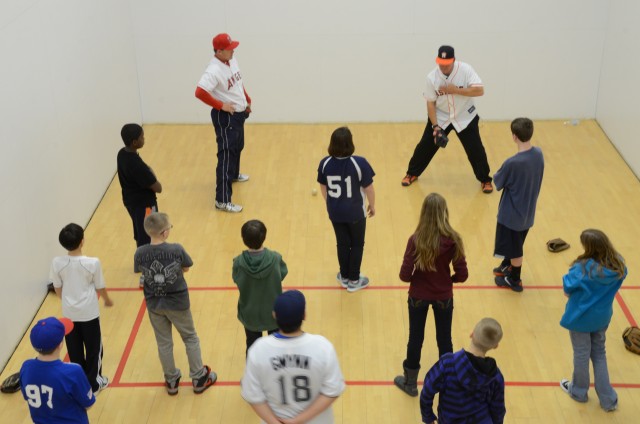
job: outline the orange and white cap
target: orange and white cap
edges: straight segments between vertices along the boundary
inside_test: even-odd
[[[438,55],[436,59],[436,63],[440,65],[448,65],[454,62],[455,56],[454,48],[450,46],[444,45],[438,49]]]

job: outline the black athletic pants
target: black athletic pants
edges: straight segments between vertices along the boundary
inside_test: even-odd
[[[332,222],[337,240],[337,252],[341,276],[352,281],[358,281],[360,277],[360,270],[363,254],[366,226],[366,218],[353,223],[346,223]]]
[[[253,343],[262,337],[263,333],[262,331],[258,332],[249,330],[245,327],[246,341],[246,352],[251,347]],[[277,329],[272,329],[274,330],[269,330],[267,331],[269,335],[277,331]]]
[[[407,346],[407,354],[406,359],[403,364],[404,367],[410,369],[420,369],[421,352],[424,340],[426,320],[429,307],[431,305],[435,319],[436,337],[437,344],[440,356],[453,351],[451,332],[453,309],[453,298],[442,301],[434,301],[422,300],[409,297],[408,300],[409,324],[409,340]]]
[[[483,182],[490,182],[492,180],[485,150],[480,135],[478,124],[480,116],[476,116],[464,130],[456,133],[461,142],[478,181]],[[433,131],[433,127],[430,121],[428,121],[422,137],[415,149],[412,157],[409,163],[407,174],[414,176],[420,176],[424,171],[436,153],[440,148],[434,142]],[[449,125],[444,131],[447,135],[454,129],[453,125]]]
[[[153,204],[146,206],[126,206],[127,210],[132,220],[133,225],[134,237],[136,241],[136,246],[139,247],[150,243],[150,238],[144,229],[144,218],[152,212],[158,212],[157,202]]]
[[[211,116],[216,135],[217,149],[216,184],[216,195],[215,200],[221,203],[226,203],[231,202],[232,196],[232,181],[238,177],[240,169],[240,161],[241,153],[244,148],[244,123],[248,115],[246,112],[229,113],[221,110],[211,109]]]
[[[98,390],[99,386],[98,377],[102,377],[102,364],[103,350],[99,318],[84,322],[74,321],[74,328],[65,338],[67,348],[69,355],[70,362],[75,363],[80,365],[84,371],[94,392]]]

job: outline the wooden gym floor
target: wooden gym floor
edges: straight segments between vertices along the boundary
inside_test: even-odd
[[[640,358],[624,350],[620,335],[625,327],[636,324],[633,312],[640,310],[640,284],[638,280],[640,227],[635,223],[640,214],[640,183],[593,120],[569,127],[555,121],[537,121],[533,143],[542,147],[547,165],[535,223],[526,242],[523,271],[524,293],[495,288],[491,271],[498,261],[492,257],[496,213],[500,192],[484,195],[455,136],[415,184],[405,189],[399,184],[424,124],[351,124],[357,154],[366,157],[375,169],[376,216],[368,221],[363,270],[371,279],[371,288],[350,295],[335,282],[337,267],[334,235],[320,195],[312,196],[318,163],[326,153],[330,134],[338,125],[247,125],[241,171],[251,175],[250,182],[234,184],[234,201],[246,207],[241,214],[222,213],[213,209],[215,176],[215,140],[211,125],[145,126],[146,144],[140,154],[155,171],[165,190],[158,199],[160,209],[169,214],[174,226],[170,240],[182,243],[195,262],[187,277],[203,358],[220,376],[217,384],[201,396],[194,396],[187,381],[176,398],[166,395],[154,338],[131,264],[135,248],[130,220],[121,202],[119,182],[113,181],[87,227],[84,254],[101,258],[107,284],[116,306],[100,309],[105,354],[103,372],[112,382],[89,411],[91,423],[255,423],[259,421],[238,393],[244,366],[244,331],[236,317],[237,292],[231,278],[231,260],[243,250],[239,227],[249,218],[263,219],[269,231],[265,245],[282,253],[290,271],[284,287],[302,289],[308,300],[306,331],[325,335],[336,347],[348,388],[333,406],[336,423],[420,423],[419,399],[408,397],[392,385],[393,377],[400,373],[407,339],[406,285],[399,280],[398,273],[407,239],[416,226],[422,199],[430,192],[439,192],[447,198],[452,224],[464,237],[470,273],[467,283],[456,286],[453,330],[454,350],[465,347],[472,327],[481,317],[492,316],[502,323],[505,335],[499,349],[491,352],[506,378],[506,423],[630,423],[640,415]],[[574,403],[558,386],[559,379],[571,377],[572,355],[568,332],[558,325],[565,306],[560,279],[580,250],[579,233],[590,226],[604,230],[627,261],[630,273],[616,300],[607,342],[610,375],[619,395],[619,410],[610,414],[600,410],[594,389],[587,404]],[[516,151],[507,122],[483,122],[480,128],[493,174]],[[20,394],[0,396],[0,423],[30,423],[27,405]],[[26,336],[2,372],[1,379],[18,370],[25,359],[36,356]],[[432,317],[427,322],[421,378],[437,357]],[[35,318],[61,314],[60,300],[49,294]],[[571,244],[571,249],[554,255],[546,250],[545,241],[559,236]],[[188,368],[183,346],[176,334],[175,350],[177,362],[184,371]]]

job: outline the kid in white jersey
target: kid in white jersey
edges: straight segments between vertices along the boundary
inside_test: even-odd
[[[334,423],[331,405],[345,389],[344,380],[333,345],[323,336],[306,333],[301,330],[302,322],[305,318],[305,297],[300,291],[291,290],[279,295],[274,304],[274,314],[280,331],[256,341],[249,350],[245,372],[241,382],[242,396],[249,403],[263,422],[268,424],[287,423],[330,424]]]
[[[94,257],[83,256],[82,249],[84,242],[84,229],[77,224],[72,223],[65,226],[59,233],[59,242],[68,251],[67,255],[56,257],[52,260],[49,279],[52,284],[57,295],[61,298],[63,316],[71,320],[74,324],[73,330],[65,336],[70,361],[80,365],[85,373],[94,393],[104,390],[108,385],[108,377],[102,375],[102,366],[103,350],[99,314],[98,293],[102,298],[106,307],[111,307],[113,303],[108,294],[103,275],[100,260]]]

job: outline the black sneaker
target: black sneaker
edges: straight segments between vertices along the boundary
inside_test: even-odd
[[[560,388],[571,397],[574,401],[582,403],[584,403],[588,401],[588,397],[586,395],[584,400],[580,400],[574,397],[571,392],[570,388],[571,384],[571,381],[567,379],[562,379],[560,382]],[[617,408],[617,400],[616,402],[612,410],[618,409]],[[610,412],[609,408],[604,411]]]
[[[511,265],[502,265],[501,263],[501,265],[493,269],[493,272],[494,276],[504,276],[509,274],[511,270]]]
[[[180,379],[181,379],[181,375],[172,383],[165,381],[167,392],[169,395],[173,396],[178,394]]]
[[[522,280],[515,280],[509,275],[504,276],[495,276],[495,284],[500,287],[509,288],[515,292],[523,292]]]
[[[207,365],[205,365],[206,373],[201,377],[197,379],[192,379],[193,389],[195,394],[201,394],[216,382],[217,376],[215,372],[211,371],[211,368]]]

